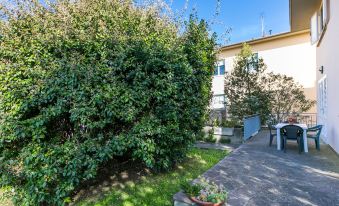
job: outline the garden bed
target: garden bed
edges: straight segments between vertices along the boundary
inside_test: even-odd
[[[180,184],[188,180],[194,179],[216,164],[228,154],[228,151],[214,150],[210,150],[193,148],[188,154],[188,158],[183,162],[178,164],[175,169],[169,172],[157,174],[152,173],[138,164],[131,162],[125,162],[124,165],[117,168],[110,168],[104,173],[90,186],[86,186],[75,195],[76,200],[72,205],[94,205],[98,206],[103,205],[129,206],[144,205],[155,205],[168,206],[173,205],[172,197],[180,188]]]
[[[218,143],[231,144],[229,143],[236,144],[241,144],[243,141],[243,128],[235,127],[231,128],[225,127],[217,127],[205,126],[203,129],[203,133],[204,137],[199,139],[198,140],[211,143]],[[209,137],[211,132],[212,130],[212,137]]]
[[[98,206],[111,205],[122,206],[155,205],[168,206],[173,205],[172,197],[180,188],[180,184],[186,181],[195,179],[216,164],[227,155],[229,151],[216,150],[212,149],[203,149],[193,148],[188,154],[188,158],[183,162],[178,164],[174,170],[166,173],[155,174],[145,168],[142,164],[130,161],[122,161],[118,164],[108,164],[100,170],[96,179],[92,181],[84,183],[81,188],[74,194],[72,205],[87,206],[94,205]],[[0,206],[12,206],[10,200],[0,200]]]

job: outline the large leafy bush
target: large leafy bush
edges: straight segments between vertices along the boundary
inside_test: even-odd
[[[19,205],[62,205],[68,202],[72,192],[82,181],[95,177],[99,166],[116,156],[123,156],[143,161],[147,167],[158,170],[170,169],[172,165],[183,158],[188,147],[202,127],[210,97],[212,68],[215,61],[215,38],[208,33],[205,22],[192,17],[183,29],[156,7],[137,7],[132,1],[110,0],[62,0],[49,4],[26,0],[10,6],[0,5],[0,139],[0,186],[12,188],[14,202]]]

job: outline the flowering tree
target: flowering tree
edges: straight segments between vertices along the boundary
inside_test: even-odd
[[[294,79],[285,75],[276,74],[272,73],[267,73],[267,85],[266,89],[270,96],[270,111],[272,115],[273,121],[285,121],[290,114],[299,114],[307,111],[315,105],[316,101],[307,99],[304,93],[303,87],[301,85],[294,81]]]
[[[295,112],[296,113],[301,113],[310,109],[315,103],[315,101],[308,100],[305,96],[303,89],[292,77],[287,77],[286,75],[276,74],[267,71],[267,67],[262,58],[257,58],[257,55],[253,54],[249,45],[244,44],[240,52],[236,57],[234,64],[234,68],[225,78],[225,92],[227,99],[228,112],[231,114],[232,118],[240,120],[246,116],[257,114],[261,115],[262,122],[266,122],[270,116],[276,116],[278,113],[278,119],[286,118],[280,114]]]

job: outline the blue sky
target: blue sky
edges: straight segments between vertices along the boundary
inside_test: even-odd
[[[187,2],[188,2],[188,6],[184,15],[186,19],[193,10],[197,11],[198,17],[210,21],[214,20],[214,24],[211,26],[211,30],[217,33],[219,38],[218,42],[223,45],[236,43],[252,39],[261,37],[261,15],[263,15],[265,20],[265,30],[267,35],[271,29],[273,34],[276,34],[290,31],[289,18],[289,0],[220,0],[220,13],[215,19],[215,16],[217,5],[217,0],[165,0],[171,7],[174,12],[182,12],[184,9]],[[225,32],[231,28],[231,32],[225,35]],[[13,0],[0,0],[0,2],[5,1],[10,2]]]
[[[273,34],[288,32],[290,28],[289,21],[289,0],[221,0],[220,13],[214,22],[215,22],[211,27],[212,31],[216,31],[220,39],[218,43],[225,44],[229,44],[236,43],[260,37],[261,35],[261,15],[263,14],[265,22],[265,30],[267,34],[271,29]],[[217,0],[188,0],[188,7],[185,14],[186,18],[195,8],[199,17],[212,21],[216,10]],[[182,11],[185,6],[187,0],[167,0],[167,2],[172,2],[171,6],[174,11]],[[224,33],[229,28],[231,28],[231,32],[225,36]],[[230,41],[225,42],[226,38]]]

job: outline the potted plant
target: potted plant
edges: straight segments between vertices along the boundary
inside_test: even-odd
[[[219,121],[215,121],[213,125],[215,132],[214,134],[219,135],[226,136],[230,136],[234,135],[234,129],[236,122],[232,120],[224,120],[220,122]]]
[[[289,116],[287,121],[288,121],[289,124],[293,124],[297,123],[297,118],[294,116]]]
[[[193,202],[201,206],[221,206],[225,204],[227,199],[227,192],[225,188],[221,185],[218,185],[205,179],[206,178],[200,178],[199,183],[193,184],[191,184],[187,182],[181,186],[184,192],[191,200]]]

